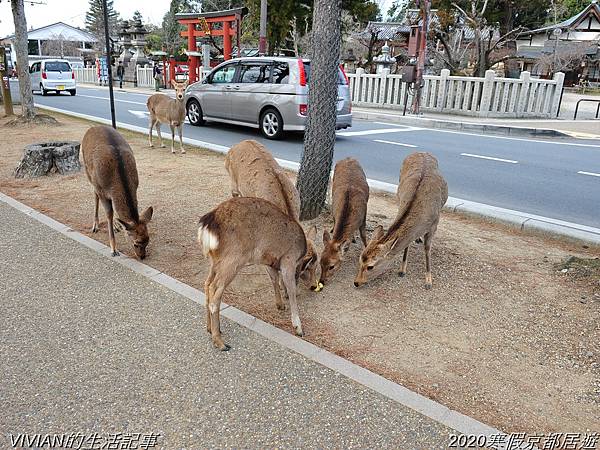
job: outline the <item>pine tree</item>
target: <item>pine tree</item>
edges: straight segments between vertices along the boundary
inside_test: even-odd
[[[163,18],[162,27],[164,35],[164,44],[167,50],[171,54],[176,55],[185,44],[183,39],[180,34],[183,29],[177,20],[175,16],[177,13],[186,12],[197,12],[199,9],[198,0],[171,0],[169,9]]]
[[[105,39],[103,7],[103,0],[89,0],[89,9],[86,13],[85,21],[86,29],[95,36],[98,41],[98,47],[101,49],[105,47],[104,43]],[[118,13],[114,9],[113,4],[113,0],[106,0],[109,26],[109,35],[114,38],[117,34],[117,30],[119,17]]]

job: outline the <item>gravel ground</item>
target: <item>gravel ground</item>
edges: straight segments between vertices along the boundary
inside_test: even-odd
[[[411,248],[407,277],[401,279],[392,273],[358,290],[352,286],[360,244],[353,245],[344,266],[323,292],[316,294],[300,286],[298,300],[307,339],[467,415],[506,431],[540,432],[597,430],[600,416],[600,272],[562,266],[572,255],[593,262],[599,250],[515,232],[501,226],[444,213],[433,247],[433,290],[425,291],[422,245]],[[208,265],[195,242],[197,218],[229,196],[229,184],[221,156],[189,147],[187,156],[170,156],[168,149],[148,149],[145,136],[126,132],[125,137],[134,149],[140,174],[140,209],[152,204],[156,212],[150,226],[151,239],[147,263],[196,288],[202,288]],[[0,190],[86,234],[92,219],[92,191],[84,175],[15,181],[11,174],[25,144],[59,137],[80,140],[90,123],[59,116],[62,127],[12,128],[7,140],[0,142]],[[289,315],[275,310],[269,279],[262,268],[248,268],[239,275],[225,294],[224,301],[286,330],[291,330]],[[393,196],[373,195],[369,203],[368,231],[378,224],[388,225],[396,213]],[[130,254],[130,246],[122,232],[118,237],[118,248]],[[320,232],[331,223],[326,213],[315,221]],[[93,237],[107,244],[106,227]]]

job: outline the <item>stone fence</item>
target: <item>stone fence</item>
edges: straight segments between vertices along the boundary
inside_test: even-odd
[[[449,70],[444,69],[439,76],[425,76],[422,94],[422,111],[485,117],[514,118],[553,118],[557,116],[563,88],[564,74],[560,72],[556,74],[553,80],[547,80],[532,78],[529,72],[522,72],[520,79],[498,78],[493,70],[487,70],[485,78],[450,76]],[[397,109],[403,109],[406,101],[410,109],[413,91],[410,84],[403,82],[401,75],[391,75],[387,69],[379,74],[366,74],[360,67],[355,74],[347,74],[350,81],[350,89],[353,105],[360,106]]]

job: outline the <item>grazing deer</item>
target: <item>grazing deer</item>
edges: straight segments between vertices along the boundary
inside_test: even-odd
[[[272,280],[281,277],[289,298],[292,324],[297,335],[303,335],[296,299],[296,274],[297,266],[306,253],[306,241],[303,229],[298,222],[284,213],[273,204],[263,199],[250,197],[235,197],[223,202],[199,220],[198,240],[202,247],[204,253],[210,260],[210,271],[205,283],[205,291],[207,310],[207,331],[211,333],[214,346],[223,351],[230,349],[222,340],[220,330],[220,304],[223,293],[241,268],[248,265],[266,265]],[[277,309],[285,308],[278,288],[274,290]]]
[[[110,245],[113,256],[118,256],[114,234],[114,211],[118,216],[117,221],[127,232],[133,243],[135,255],[140,259],[144,259],[146,255],[146,250],[149,240],[147,225],[152,218],[153,208],[149,206],[140,217],[138,210],[137,194],[138,182],[138,176],[135,159],[132,150],[123,137],[115,130],[106,126],[96,126],[91,128],[85,133],[81,146],[86,174],[88,179],[94,188],[95,200],[94,220],[92,230],[94,234],[99,228],[98,208],[101,200],[106,213]]]
[[[332,186],[332,208],[334,219],[334,225],[331,234],[326,230],[323,231],[323,237],[324,249],[320,257],[321,269],[320,283],[325,284],[338,269],[351,241],[358,231],[365,248],[367,244],[365,228],[366,224],[367,204],[369,196],[369,189],[364,172],[356,159],[347,158],[338,162],[335,167]]]
[[[395,220],[386,233],[380,225],[375,229],[374,236],[362,253],[359,264],[359,269],[354,282],[357,287],[378,276],[391,268],[394,262],[393,257],[403,250],[403,258],[399,275],[404,276],[406,272],[409,243],[423,236],[426,266],[426,288],[431,289],[432,281],[430,260],[432,240],[437,228],[441,211],[448,197],[447,183],[439,172],[437,159],[429,153],[413,153],[405,159],[402,166],[397,194],[399,209]]]
[[[148,98],[147,103],[147,107],[150,114],[149,145],[153,148],[152,134],[154,126],[156,129],[160,147],[165,147],[163,143],[160,129],[161,123],[168,123],[171,130],[172,139],[171,152],[175,153],[174,147],[175,129],[178,129],[180,144],[180,149],[182,154],[186,153],[183,145],[182,136],[182,129],[185,121],[186,109],[184,103],[184,98],[185,90],[188,85],[188,81],[181,83],[174,80],[170,80],[176,92],[176,97],[175,99],[163,94],[155,94]]]
[[[225,167],[230,177],[233,196],[255,197],[264,199],[271,202],[291,218],[299,222],[300,206],[300,200],[298,192],[291,180],[266,148],[258,142],[253,140],[245,140],[231,147],[225,158]],[[316,275],[318,263],[318,254],[314,243],[317,230],[313,225],[306,234],[307,246],[307,251],[298,268],[300,278],[309,283],[312,290],[318,290]]]

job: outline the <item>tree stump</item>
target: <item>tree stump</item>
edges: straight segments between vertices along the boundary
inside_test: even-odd
[[[52,142],[33,144],[26,146],[22,158],[14,172],[15,178],[34,177],[38,177],[46,175],[52,172],[57,172],[62,175],[78,172],[81,168],[79,157],[80,143],[72,141],[64,142]]]

